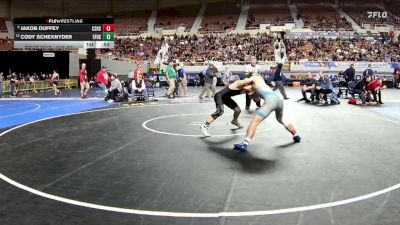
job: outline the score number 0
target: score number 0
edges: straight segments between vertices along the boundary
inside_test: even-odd
[[[114,32],[115,26],[114,28],[114,24],[103,24],[103,32]]]

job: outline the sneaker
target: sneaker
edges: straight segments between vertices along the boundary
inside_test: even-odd
[[[115,101],[111,99],[110,98],[107,102],[109,103],[113,103]]]
[[[205,137],[209,137],[212,135],[208,132],[208,128],[204,123],[202,126],[201,124],[201,128],[200,126],[202,132]]]
[[[293,139],[295,143],[300,143],[301,141],[301,137],[298,135],[294,136],[293,135]]]
[[[200,96],[199,99],[202,100],[204,98]]]
[[[285,98],[284,99],[284,100],[288,100],[291,99],[287,97]]]
[[[236,150],[242,152],[247,152],[247,145],[243,144],[234,144],[234,150]]]
[[[243,126],[237,121],[239,120],[235,120],[235,119],[231,121],[231,125],[232,124],[238,127],[239,128],[243,128]]]

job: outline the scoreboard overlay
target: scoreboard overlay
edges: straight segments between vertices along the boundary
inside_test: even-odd
[[[37,18],[14,18],[14,48],[21,49],[67,49],[71,48],[75,49],[80,48],[114,48],[115,28],[113,18],[85,18],[81,19]]]

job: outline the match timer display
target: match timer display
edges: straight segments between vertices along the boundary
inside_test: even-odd
[[[89,48],[114,48],[115,29],[114,20],[113,18],[95,18],[73,19],[68,19],[30,18],[16,18],[14,21],[15,40],[14,45],[15,48],[31,49],[66,49]]]

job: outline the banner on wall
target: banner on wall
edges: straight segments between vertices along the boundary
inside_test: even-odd
[[[314,62],[306,62],[305,61],[304,66],[309,67],[336,67],[338,66],[336,62],[328,62],[316,61]]]
[[[349,67],[352,63],[357,68],[368,68],[369,64],[373,68],[377,69],[382,68],[400,68],[400,63],[388,63],[380,62],[382,63],[372,62],[330,62],[315,61],[311,62],[305,62],[302,64],[306,67],[330,67],[328,68],[335,67]]]

